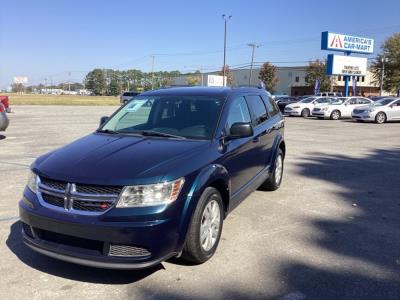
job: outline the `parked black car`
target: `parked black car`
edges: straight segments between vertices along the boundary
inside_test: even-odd
[[[277,102],[280,111],[283,113],[286,106],[287,105],[298,102],[300,100],[296,97],[283,97],[278,99],[277,100],[276,104]]]

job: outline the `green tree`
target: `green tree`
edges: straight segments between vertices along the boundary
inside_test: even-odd
[[[308,68],[307,66],[306,75],[306,81],[307,85],[312,86],[314,86],[317,79],[320,80],[320,90],[323,91],[331,91],[332,85],[332,80],[330,76],[326,75],[326,60],[320,61],[322,60],[315,60],[317,61],[310,62]]]
[[[225,68],[225,75],[227,79],[226,80],[226,85],[231,86],[234,82],[234,77],[233,73],[230,69],[228,65],[225,65],[219,73],[219,75],[223,76],[224,70]]]
[[[391,93],[396,93],[400,88],[400,32],[394,34],[390,37],[383,43],[381,47],[381,52],[377,56],[371,66],[371,71],[372,71],[375,82],[376,83],[380,84],[381,82],[382,62],[384,58],[386,59],[385,66],[383,86],[384,90]]]
[[[265,62],[261,67],[259,75],[259,79],[265,84],[266,90],[273,92],[275,89],[276,84],[278,83],[278,79],[276,74],[277,70],[276,66],[275,66],[269,62]]]
[[[199,85],[199,84],[201,80],[201,78],[197,75],[189,75],[187,78],[187,84],[190,86],[194,86]]]
[[[105,73],[102,69],[94,69],[94,70],[88,73],[85,78],[86,86],[86,88],[90,91],[95,95],[105,95],[107,88],[107,83]]]

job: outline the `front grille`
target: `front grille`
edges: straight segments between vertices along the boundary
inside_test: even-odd
[[[322,109],[318,108],[314,108],[313,111],[316,112],[320,111]]]
[[[292,109],[293,108],[287,107],[285,107],[285,111],[291,111]]]
[[[42,197],[45,202],[51,205],[60,207],[64,207],[64,201],[63,197],[60,197],[44,193],[42,193]]]
[[[109,256],[130,257],[145,257],[151,255],[151,253],[147,250],[143,248],[138,247],[129,245],[118,245],[110,244],[109,252]]]
[[[88,211],[97,212],[101,212],[106,210],[111,207],[112,203],[104,202],[83,201],[81,201],[83,200],[74,200],[73,203],[73,209],[78,210]]]
[[[35,232],[37,232],[40,239],[51,242],[64,245],[82,248],[92,250],[99,251],[102,255],[103,251],[104,243],[100,241],[82,238],[72,236],[63,234],[57,233],[50,231],[35,228]]]
[[[79,184],[68,183],[45,178],[40,178],[39,189],[39,194],[44,202],[52,207],[65,208],[65,210],[72,210],[78,213],[80,212],[95,213],[101,213],[112,207],[116,202],[122,189],[122,186],[103,186]]]
[[[77,185],[76,188],[78,193],[97,194],[107,194],[116,195],[118,196],[122,189],[121,187],[105,186],[85,185]]]
[[[359,114],[365,112],[365,110],[354,109],[353,112],[357,114]]]
[[[41,183],[53,189],[60,190],[65,190],[66,188],[67,183],[59,181],[57,181],[41,177],[40,179]]]

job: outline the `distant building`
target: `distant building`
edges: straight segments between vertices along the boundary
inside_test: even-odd
[[[275,88],[274,94],[283,94],[296,96],[305,95],[309,95],[314,93],[314,87],[306,84],[306,74],[307,66],[295,66],[293,67],[277,67],[277,74],[278,82]],[[375,83],[371,72],[369,70],[366,76],[356,76],[357,84],[357,94],[366,96],[373,95],[379,95],[379,85]],[[250,69],[240,69],[236,70],[232,70],[234,81],[232,85],[234,87],[249,86],[249,81]],[[343,76],[332,76],[333,82],[332,91],[337,92],[344,92],[344,81]],[[193,75],[184,75],[177,77],[172,80],[172,86],[187,86],[187,76],[197,76],[192,74]],[[260,81],[259,76],[260,68],[253,68],[250,86],[259,86]],[[203,73],[203,78],[207,78],[207,74],[219,74],[218,70],[217,72]],[[352,95],[352,80],[349,83],[349,91]],[[206,84],[206,79],[203,79],[204,85]],[[201,85],[201,80],[199,80],[199,85]]]

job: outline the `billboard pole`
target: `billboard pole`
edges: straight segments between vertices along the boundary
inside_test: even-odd
[[[345,76],[345,81],[344,96],[347,97],[349,96],[349,80],[350,76],[348,75]],[[345,52],[345,55],[350,56],[351,52]]]

